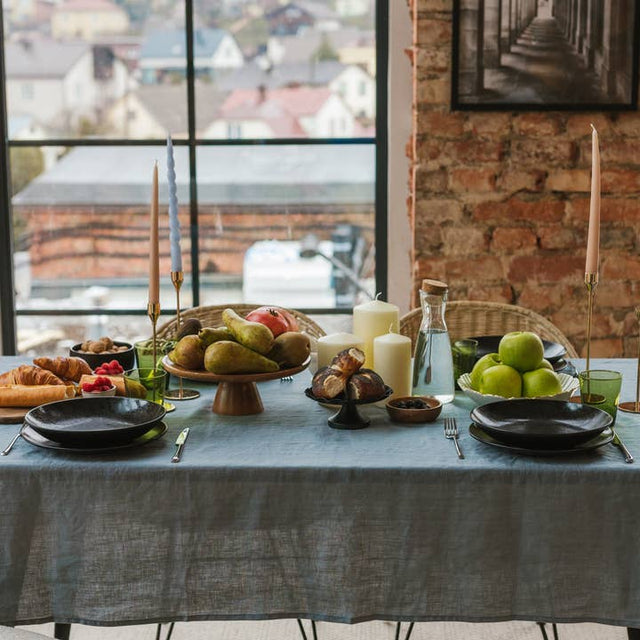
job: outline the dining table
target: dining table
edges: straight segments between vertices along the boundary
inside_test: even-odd
[[[22,625],[48,622],[111,626],[185,621],[296,618],[352,624],[367,620],[488,622],[518,620],[565,623],[592,622],[640,628],[640,414],[618,412],[615,428],[637,461],[627,465],[619,448],[610,443],[590,451],[558,455],[525,455],[477,441],[468,432],[473,401],[459,391],[432,424],[391,423],[383,403],[361,406],[360,413],[371,420],[369,427],[353,431],[330,428],[328,420],[336,411],[304,396],[312,375],[307,369],[288,380],[259,383],[264,412],[245,416],[220,415],[212,411],[215,384],[188,382],[202,393],[198,399],[175,403],[176,410],[165,415],[166,435],[143,446],[91,454],[49,450],[19,439],[9,454],[0,459],[0,625]],[[624,373],[621,400],[635,400],[637,361],[630,359],[592,359],[591,368],[615,369]],[[444,418],[456,418],[463,460],[443,431]],[[177,437],[184,427],[191,428],[179,463],[171,463]],[[0,424],[0,449],[18,432],[20,424]],[[0,357],[0,372],[30,360],[24,356]],[[572,360],[579,372],[585,360]]]

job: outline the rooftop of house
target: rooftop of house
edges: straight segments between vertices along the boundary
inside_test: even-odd
[[[296,84],[326,86],[344,71],[348,66],[336,61],[320,61],[316,62],[304,62],[276,65],[268,69],[264,69],[254,62],[248,64],[221,78],[218,82],[218,86],[222,89],[229,91],[237,89],[249,89],[263,86],[269,89],[292,86]]]
[[[226,99],[220,109],[219,115],[224,118],[231,117],[237,117],[241,114],[245,116],[263,109],[270,104],[278,105],[288,113],[297,118],[315,114],[331,96],[332,92],[327,87],[286,87],[267,90],[262,88],[248,89],[239,89],[231,92]]]
[[[179,58],[186,61],[186,40],[185,31],[181,29],[170,29],[150,32],[143,43],[140,52],[141,59],[150,58]],[[213,56],[224,38],[229,33],[222,29],[214,29],[203,28],[194,30],[194,56],[197,58]]]
[[[66,13],[71,12],[94,13],[103,13],[107,12],[112,13],[127,13],[119,6],[109,0],[67,0],[63,4],[59,4],[54,10],[56,12],[62,12]]]
[[[337,19],[337,14],[325,3],[319,2],[312,0],[293,0],[293,1],[271,10],[266,13],[267,18],[274,16],[280,13],[285,12],[292,7],[296,7],[303,11],[317,20],[328,19]]]
[[[183,132],[187,130],[187,89],[184,83],[176,84],[142,85],[137,88],[134,95],[162,128],[170,132]],[[199,129],[206,127],[215,117],[227,94],[217,89],[214,85],[207,83],[196,83],[195,92],[195,106],[197,125]]]
[[[364,205],[373,203],[375,195],[375,145],[316,145],[199,147],[198,152],[198,202],[202,205]],[[150,200],[152,167],[156,159],[160,161],[160,200],[164,207],[168,201],[164,147],[78,147],[73,149],[48,171],[39,176],[13,198],[14,206],[146,206]],[[174,140],[175,167],[179,203],[189,202],[189,174],[188,149]]]
[[[5,43],[5,61],[7,78],[55,78],[64,77],[75,64],[86,54],[90,52],[89,44],[82,42],[61,42],[46,38],[33,37]]]

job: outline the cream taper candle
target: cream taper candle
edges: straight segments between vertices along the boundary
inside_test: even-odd
[[[354,307],[353,312],[353,332],[364,340],[363,350],[366,358],[364,366],[375,370],[375,362],[373,354],[373,341],[375,337],[391,332],[398,332],[399,322],[399,309],[396,305],[376,299]]]
[[[172,272],[178,272],[183,270],[180,242],[181,237],[180,225],[178,215],[178,207],[176,177],[174,155],[172,140],[169,135],[167,138],[167,174],[169,198],[169,206],[168,210],[169,214],[170,243],[171,269]]]
[[[376,371],[387,385],[393,390],[392,397],[411,395],[412,388],[411,379],[411,360],[412,344],[410,338],[396,333],[388,333],[373,339],[373,358]]]
[[[149,296],[148,301],[150,304],[159,303],[159,245],[158,222],[158,167],[157,162],[154,165],[152,180],[152,190],[150,212],[150,234],[149,257]]]
[[[597,131],[592,124],[592,162],[591,185],[591,193],[587,248],[585,271],[586,274],[597,274],[599,265],[600,214],[601,183],[600,174],[600,163],[599,140]]]
[[[364,342],[360,337],[350,333],[335,333],[318,338],[317,343],[317,365],[318,369],[324,366],[328,366],[336,354],[341,351],[348,348],[355,347],[363,350]]]

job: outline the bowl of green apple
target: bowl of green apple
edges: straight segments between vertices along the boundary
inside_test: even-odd
[[[541,338],[532,332],[518,331],[505,334],[500,341],[497,352],[484,355],[475,364],[471,372],[461,375],[457,381],[461,390],[478,405],[514,398],[541,398],[568,401],[579,387],[579,380],[569,375],[555,372],[551,363],[544,359],[544,348]]]

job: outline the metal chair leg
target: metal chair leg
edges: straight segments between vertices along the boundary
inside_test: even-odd
[[[71,628],[71,624],[65,623],[54,623],[54,638],[58,640],[69,640]]]
[[[415,623],[411,622],[409,625],[407,632],[406,632],[404,640],[409,640]],[[395,640],[400,640],[400,635],[402,622],[398,621],[396,627]]]
[[[302,636],[303,640],[308,640],[303,624],[301,619],[297,619],[297,623]],[[313,640],[318,640],[316,624],[315,620],[310,620]]]

